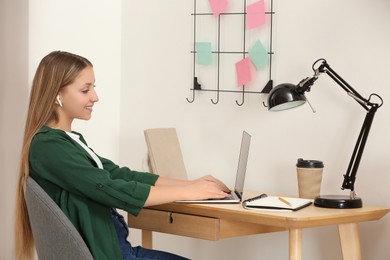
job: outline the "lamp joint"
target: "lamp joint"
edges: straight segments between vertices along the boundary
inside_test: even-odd
[[[346,189],[350,189],[352,191],[354,190],[354,186],[355,178],[350,176],[346,174],[344,176],[344,180],[341,188],[342,190]]]
[[[351,190],[350,193],[350,199],[354,200],[355,198],[356,200],[356,195],[357,195],[355,191],[353,190]]]

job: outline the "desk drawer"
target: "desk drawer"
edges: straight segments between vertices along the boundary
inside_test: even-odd
[[[147,209],[143,209],[137,218],[128,213],[128,226],[132,228],[154,231],[178,235],[209,240],[218,240],[219,228],[219,219],[185,214],[167,212],[163,211]]]

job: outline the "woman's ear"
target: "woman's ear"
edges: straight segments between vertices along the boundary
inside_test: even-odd
[[[57,95],[56,99],[60,107],[63,107],[63,105],[60,99],[60,97],[61,96]]]

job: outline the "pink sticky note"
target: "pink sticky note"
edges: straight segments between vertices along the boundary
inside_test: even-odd
[[[252,29],[260,26],[264,24],[265,22],[265,7],[264,2],[265,1],[261,0],[259,1],[254,3],[246,7],[247,17],[247,29]]]
[[[210,5],[214,15],[215,16],[217,17],[221,13],[225,10],[228,5],[228,0],[209,0]]]
[[[235,64],[236,69],[237,81],[238,86],[245,85],[251,82],[252,78],[252,65],[251,61],[249,57],[243,59]]]

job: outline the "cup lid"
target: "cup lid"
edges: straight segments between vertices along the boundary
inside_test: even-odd
[[[323,162],[318,160],[305,160],[301,158],[300,157],[297,161],[297,162],[296,166],[302,168],[323,168],[324,166]]]

